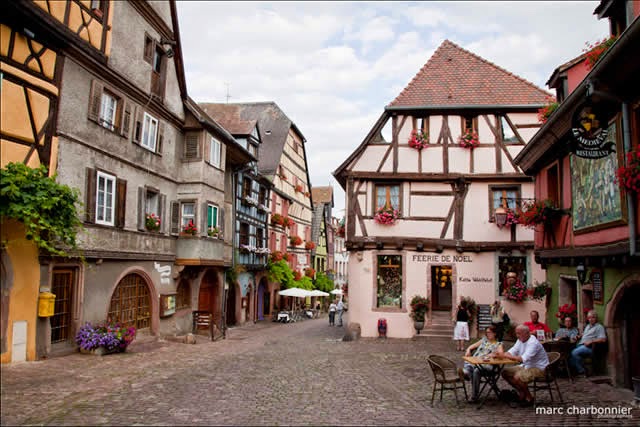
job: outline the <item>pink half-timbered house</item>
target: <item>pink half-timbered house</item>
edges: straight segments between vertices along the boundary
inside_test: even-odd
[[[529,286],[544,279],[544,273],[533,259],[533,230],[519,225],[496,226],[495,210],[515,210],[526,200],[534,197],[533,180],[522,173],[513,160],[538,129],[537,110],[543,106],[549,96],[547,92],[449,41],[445,40],[405,89],[389,104],[362,143],[333,174],[346,191],[346,244],[351,253],[349,265],[350,321],[361,324],[363,336],[376,336],[378,318],[387,318],[389,337],[411,337],[415,333],[408,306],[413,295],[429,296],[430,302],[429,320],[451,318],[460,296],[470,296],[479,304],[489,304],[500,298],[511,318],[518,324],[529,320],[529,310],[536,309],[544,316],[545,302],[530,300],[517,303],[507,299],[504,285],[509,272],[515,273],[521,283]]]

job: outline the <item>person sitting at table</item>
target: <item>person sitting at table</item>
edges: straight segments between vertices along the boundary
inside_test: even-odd
[[[539,321],[539,312],[533,309],[530,313],[530,321],[523,324],[523,325],[527,326],[532,334],[536,336],[536,331],[541,330],[546,334],[552,332],[550,328],[544,323]]]
[[[566,316],[563,321],[564,326],[558,329],[555,335],[555,340],[564,340],[572,342],[575,342],[577,338],[576,338],[579,333],[578,329],[573,325],[573,321],[572,317]]]
[[[591,309],[587,315],[588,324],[585,327],[582,335],[578,335],[579,340],[577,346],[571,353],[569,363],[575,372],[577,377],[585,377],[585,369],[583,363],[583,358],[593,357],[593,351],[595,344],[601,343],[605,343],[607,339],[605,330],[602,324],[597,323],[597,313]]]
[[[471,356],[471,353],[474,349],[473,357],[478,357],[489,356],[499,351],[503,351],[502,342],[497,340],[497,328],[492,325],[486,328],[484,337],[475,343],[466,348],[465,356]],[[470,402],[473,403],[477,402],[479,397],[481,370],[480,368],[472,364],[465,362],[463,367],[465,378],[472,380],[472,396]],[[483,364],[483,368],[487,369],[487,370],[492,368]]]
[[[544,348],[526,325],[520,325],[516,327],[516,334],[518,339],[513,347],[507,352],[500,351],[496,352],[496,358],[504,358],[517,361],[522,364],[505,368],[502,373],[503,378],[518,391],[520,402],[522,406],[532,406],[534,402],[531,393],[529,392],[527,384],[533,381],[534,378],[544,376],[544,370],[550,362]]]

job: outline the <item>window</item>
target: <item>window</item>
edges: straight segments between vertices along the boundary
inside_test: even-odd
[[[239,235],[239,244],[242,245],[249,245],[250,239],[249,240],[250,234],[250,228],[248,223],[243,222],[240,224]]]
[[[195,215],[195,203],[191,202],[182,202],[181,205],[181,215],[180,220],[181,228],[184,229],[191,221],[194,225],[196,224]]]
[[[133,104],[127,100],[114,89],[106,86],[100,80],[92,80],[89,100],[88,119],[111,131],[119,133],[123,137],[128,138],[129,134]]]
[[[111,94],[106,91],[102,92],[102,99],[100,113],[100,121],[101,125],[110,130],[115,130],[116,123],[117,99]]]
[[[267,204],[267,189],[264,187],[262,185],[259,189],[258,200],[259,204],[266,206]]]
[[[462,131],[463,133],[469,131],[477,132],[478,126],[477,117],[469,116],[464,116],[462,122]]]
[[[256,228],[256,247],[262,248],[266,247],[264,239],[265,234],[263,228]]]
[[[154,49],[154,40],[147,34],[145,34],[144,46],[144,50],[143,57],[146,62],[151,63],[153,59]]]
[[[161,71],[162,62],[164,54],[164,52],[160,46],[156,46],[154,50],[153,59],[152,66],[153,64],[153,71],[160,73]]]
[[[377,296],[377,307],[387,307],[402,308],[402,256],[398,255],[377,255],[377,288],[376,292]]]
[[[221,153],[221,146],[220,142],[216,139],[212,137],[211,139],[210,150],[210,163],[216,167],[220,167]]]
[[[515,210],[520,204],[520,187],[516,186],[512,187],[503,187],[491,186],[490,191],[491,200],[490,207],[490,214],[489,212],[490,221],[494,221],[495,210],[499,207]]]
[[[114,176],[101,172],[97,172],[96,211],[96,223],[106,225],[114,225],[115,201],[116,194],[115,189],[116,179]]]
[[[158,127],[158,120],[153,117],[145,112],[143,122],[142,136],[141,145],[151,151],[155,152],[156,148],[156,144]]]
[[[252,191],[252,184],[253,184],[252,180],[248,178],[246,176],[243,178],[242,187],[242,196],[243,198],[248,196],[251,197],[253,196]]]
[[[505,295],[506,277],[507,273],[511,272],[515,272],[519,281],[526,286],[529,282],[528,281],[527,269],[526,264],[527,258],[523,256],[498,256],[499,270],[499,295]]]
[[[502,139],[505,144],[509,144],[518,143],[519,141],[513,130],[504,116],[500,116],[500,121],[502,133]]]
[[[400,185],[376,185],[375,204],[375,208],[376,210],[383,207],[386,208],[400,209]]]
[[[189,133],[185,135],[185,143],[183,157],[185,160],[200,159],[200,148],[199,137],[197,133]]]
[[[152,190],[147,189],[145,193],[145,214],[153,214],[160,217],[160,197],[159,193]]]
[[[218,210],[219,212],[218,206],[217,206],[209,204],[207,206],[207,230],[212,230],[217,227],[219,222],[218,215]]]
[[[151,93],[163,99],[164,95],[166,76],[166,71],[167,55],[160,45],[156,44],[154,49],[151,63],[152,67],[151,76]]]
[[[120,323],[124,327],[134,326],[139,330],[150,328],[151,322],[151,297],[147,283],[142,276],[133,273],[124,277],[117,286],[112,296],[107,317],[108,322]]]

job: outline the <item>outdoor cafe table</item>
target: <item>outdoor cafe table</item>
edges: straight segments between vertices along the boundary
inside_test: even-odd
[[[486,380],[477,397],[480,398],[487,385],[491,386],[481,401],[478,410],[482,407],[486,399],[490,394],[492,389],[498,398],[500,397],[500,390],[497,385],[498,380],[500,379],[500,375],[506,364],[507,365],[516,365],[521,363],[517,361],[505,358],[491,358],[486,360],[481,357],[462,356],[463,360],[471,364],[480,369],[481,374]]]

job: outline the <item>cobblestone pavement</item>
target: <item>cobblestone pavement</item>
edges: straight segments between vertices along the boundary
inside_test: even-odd
[[[545,391],[539,404],[574,412],[617,407],[633,407],[631,418],[601,418],[589,415],[536,415],[534,408],[511,408],[492,396],[481,410],[465,402],[456,405],[452,392],[445,392],[444,400],[430,403],[433,380],[425,358],[434,353],[445,355],[461,363],[461,354],[450,340],[363,339],[352,342],[342,342],[343,327],[328,327],[326,317],[292,324],[262,323],[231,329],[226,340],[211,342],[200,336],[196,345],[154,340],[150,338],[134,341],[126,353],[100,357],[78,353],[43,361],[6,365],[1,367],[1,425],[465,425],[639,425],[640,409],[633,404],[633,392],[581,379],[572,384],[565,379],[559,380],[565,404],[551,404]]]

